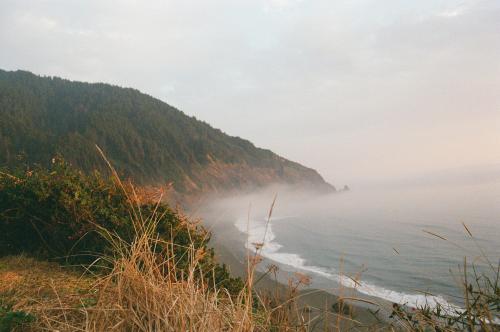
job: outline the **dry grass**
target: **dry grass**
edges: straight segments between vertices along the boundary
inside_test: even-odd
[[[189,268],[180,269],[175,254],[175,243],[162,241],[157,235],[157,222],[163,217],[155,213],[147,219],[142,218],[140,207],[148,195],[137,193],[131,184],[123,185],[116,176],[118,183],[127,195],[136,233],[132,243],[125,242],[110,230],[101,229],[102,234],[114,247],[113,255],[100,258],[95,264],[105,261],[108,268],[97,275],[90,274],[91,268],[84,273],[68,267],[64,268],[54,263],[42,262],[23,256],[0,258],[0,302],[12,304],[12,310],[21,310],[37,317],[28,329],[35,331],[225,331],[346,331],[398,329],[405,331],[454,331],[458,327],[494,331],[497,327],[490,324],[498,314],[499,267],[489,262],[496,278],[485,281],[476,275],[474,292],[470,286],[472,280],[467,281],[467,272],[462,284],[468,287],[464,293],[467,304],[467,310],[457,325],[448,324],[446,315],[437,315],[425,309],[418,310],[410,316],[404,308],[397,314],[395,324],[391,325],[383,324],[364,326],[353,317],[351,303],[359,300],[344,289],[337,290],[340,296],[333,311],[331,304],[315,307],[309,306],[300,298],[305,295],[299,291],[301,287],[310,283],[308,276],[296,272],[287,287],[277,287],[266,293],[256,291],[255,286],[263,277],[256,271],[262,260],[260,253],[266,243],[253,243],[255,250],[248,255],[245,285],[239,294],[230,294],[226,289],[207,284],[208,276],[214,271],[204,271],[201,262],[206,252],[192,243],[187,250]],[[186,229],[196,230],[195,224],[183,217]],[[266,275],[276,275],[277,266],[269,266]],[[441,240],[448,241],[443,236],[427,232]],[[154,197],[159,205],[162,200],[161,194]],[[269,211],[268,224],[274,207],[274,201]],[[468,234],[472,237],[470,230],[464,225]],[[357,283],[359,275],[351,279]]]
[[[258,295],[254,290],[256,266],[261,262],[257,250],[254,256],[249,258],[246,285],[238,295],[232,295],[225,289],[206,284],[207,276],[214,271],[203,271],[200,263],[206,252],[201,248],[196,248],[193,243],[188,249],[189,268],[179,269],[174,252],[176,244],[163,241],[157,235],[157,222],[163,217],[155,213],[147,219],[143,218],[140,207],[144,197],[132,185],[122,183],[114,170],[108,162],[117,183],[127,195],[130,206],[130,213],[134,218],[135,239],[130,243],[125,242],[110,230],[101,229],[102,236],[111,243],[114,249],[113,256],[101,257],[95,264],[111,267],[99,276],[81,275],[53,264],[38,262],[25,257],[5,258],[6,271],[0,275],[2,282],[2,298],[15,304],[12,308],[34,314],[37,319],[31,326],[31,330],[70,331],[267,331],[271,330],[290,331],[308,331],[309,326],[295,303],[295,290],[305,279],[300,277],[285,302]],[[159,195],[157,201],[158,207],[163,197]],[[189,222],[186,218],[186,228],[190,229]]]
[[[299,287],[309,283],[308,276],[297,274],[284,292],[276,292],[271,296],[265,296],[255,291],[256,269],[260,262],[259,249],[249,257],[246,285],[238,295],[230,295],[227,290],[206,284],[208,271],[203,271],[199,263],[205,252],[192,244],[188,251],[190,265],[180,273],[174,253],[175,244],[162,241],[156,235],[156,222],[160,215],[143,221],[138,205],[131,204],[132,213],[138,217],[135,221],[136,237],[132,243],[127,243],[106,230],[102,230],[106,238],[114,244],[114,256],[100,258],[108,262],[109,270],[98,276],[86,274],[50,263],[37,261],[23,256],[3,258],[0,262],[2,268],[0,272],[0,295],[4,300],[14,304],[13,309],[32,313],[37,319],[31,326],[31,330],[68,331],[282,331],[310,331],[315,324],[311,311],[299,304]],[[135,195],[133,189],[130,193],[130,201],[134,202]],[[328,329],[333,328],[334,318],[331,324],[325,325]],[[160,252],[156,249],[160,246],[164,249]]]
[[[193,247],[189,251],[190,266],[186,272],[179,275],[173,251],[174,243],[161,243],[168,249],[159,254],[154,251],[160,240],[155,237],[155,220],[137,220],[137,235],[133,243],[127,244],[117,238],[113,239],[116,251],[114,257],[102,257],[112,263],[111,271],[101,276],[82,276],[77,272],[46,262],[41,262],[24,256],[8,257],[0,259],[0,295],[3,301],[14,304],[11,308],[34,314],[38,319],[32,326],[32,330],[87,331],[194,331],[239,330],[244,331],[257,330],[251,302],[247,297],[246,290],[236,297],[232,297],[223,289],[218,290],[206,284],[199,262],[203,255],[203,251]]]
[[[248,256],[246,284],[239,294],[230,294],[228,290],[207,284],[208,277],[214,271],[204,271],[201,262],[206,252],[192,243],[187,251],[189,264],[187,268],[180,269],[174,252],[177,244],[161,240],[157,234],[157,222],[163,218],[156,212],[145,220],[140,208],[144,200],[156,199],[157,206],[161,205],[162,195],[154,196],[138,193],[130,183],[123,184],[110,165],[118,184],[127,195],[136,234],[131,244],[127,243],[116,235],[112,230],[100,229],[103,238],[110,242],[114,249],[112,256],[101,257],[93,264],[107,267],[97,275],[92,275],[90,267],[85,273],[46,262],[41,262],[22,256],[3,258],[0,262],[0,299],[12,305],[12,310],[21,310],[37,317],[29,329],[36,331],[263,331],[312,331],[321,322],[320,329],[325,330],[339,330],[341,325],[346,325],[339,315],[332,315],[330,308],[311,308],[300,303],[299,287],[309,284],[309,277],[297,273],[284,290],[265,295],[254,290],[260,278],[256,271],[262,260],[260,252],[265,243],[255,244],[256,251]],[[197,225],[184,218],[186,229],[195,231]],[[269,267],[268,273],[275,273],[275,267]],[[352,319],[346,317],[349,327]],[[268,223],[272,213],[273,206],[271,206]]]
[[[257,296],[253,289],[253,276],[257,262],[250,263],[250,277],[240,295],[232,296],[224,289],[217,289],[206,284],[206,279],[199,264],[203,252],[193,246],[189,252],[191,265],[185,273],[179,274],[173,252],[173,243],[161,243],[167,250],[159,254],[154,251],[161,240],[155,237],[155,220],[148,220],[137,226],[138,233],[133,243],[127,244],[115,238],[116,247],[115,256],[102,258],[112,262],[112,270],[100,277],[83,277],[74,272],[49,263],[36,261],[26,257],[11,257],[2,259],[2,295],[5,299],[16,303],[13,308],[32,313],[38,318],[32,326],[32,330],[85,331],[267,331],[271,329],[282,330],[308,330],[303,321],[297,325],[298,316],[293,314],[291,302],[271,305],[271,301]]]
[[[298,273],[289,281],[288,287],[277,287],[266,293],[256,291],[255,286],[263,277],[256,272],[262,260],[260,253],[266,242],[253,243],[255,251],[248,254],[245,285],[239,294],[231,294],[226,289],[207,284],[208,276],[214,272],[202,269],[201,263],[206,252],[192,243],[187,250],[189,267],[181,269],[177,266],[179,258],[174,254],[177,244],[161,240],[157,234],[157,224],[162,216],[156,213],[144,220],[140,207],[143,202],[155,200],[158,207],[163,198],[163,193],[139,192],[129,183],[123,184],[110,165],[116,181],[126,194],[130,205],[130,213],[134,220],[135,237],[131,243],[125,242],[110,230],[101,229],[102,236],[113,245],[113,256],[100,257],[96,264],[108,267],[97,275],[90,274],[91,268],[84,273],[22,256],[0,258],[0,301],[12,304],[12,310],[20,310],[34,315],[37,319],[30,326],[31,330],[38,331],[189,331],[346,331],[394,329],[412,331],[441,331],[454,330],[442,324],[444,317],[426,315],[424,311],[410,319],[402,311],[395,325],[379,324],[372,326],[364,326],[353,318],[351,303],[359,300],[344,289],[337,290],[340,296],[332,309],[332,304],[321,307],[312,307],[301,301],[301,287],[310,283],[309,276]],[[471,310],[464,316],[473,330],[477,320],[481,328],[488,330],[492,325],[488,323],[494,320],[488,304],[498,305],[498,293],[493,300],[487,297],[490,293],[471,293],[487,314]],[[194,231],[196,224],[184,218],[185,227]],[[265,275],[275,275],[277,267],[270,265]],[[498,292],[498,269],[493,288]],[[269,224],[274,206],[273,200],[268,217]],[[414,323],[415,317],[422,317],[421,322]],[[444,237],[428,232],[442,240],[447,241]],[[360,276],[356,276],[351,279],[357,283]],[[464,225],[468,233],[472,237],[468,228]]]
[[[213,290],[206,285],[204,276],[199,264],[202,254],[196,247],[190,250],[190,265],[187,271],[179,276],[173,251],[173,243],[166,243],[167,251],[159,255],[153,251],[159,240],[154,237],[154,227],[142,228],[142,232],[129,247],[123,245],[114,260],[113,270],[97,282],[101,294],[95,307],[87,311],[84,330],[89,331],[204,331],[227,330],[236,330],[240,325],[242,330],[250,330],[252,322],[246,313],[245,306],[237,305],[225,290]]]
[[[137,235],[133,243],[125,243],[119,238],[112,238],[115,248],[114,257],[101,257],[111,263],[111,269],[106,273],[97,277],[51,263],[38,261],[24,256],[0,258],[0,300],[14,304],[13,309],[34,314],[38,318],[31,326],[31,330],[66,331],[309,331],[317,330],[328,331],[358,330],[362,327],[351,318],[335,314],[328,308],[312,308],[301,304],[299,288],[310,281],[306,275],[297,274],[282,291],[275,289],[274,294],[266,296],[254,290],[254,286],[260,279],[256,270],[261,261],[259,252],[265,244],[255,244],[256,251],[248,257],[246,285],[240,294],[231,296],[225,289],[217,289],[206,284],[206,277],[199,264],[204,252],[192,246],[189,251],[189,268],[180,274],[173,253],[175,244],[163,242],[156,237],[155,220],[137,219]],[[406,331],[455,331],[456,327],[444,325],[444,319],[418,310],[411,321],[401,315],[395,329]],[[474,326],[473,319],[486,332],[497,328],[489,324],[494,318],[491,311],[479,313],[471,309],[465,316],[471,326],[461,325],[464,329]],[[486,292],[476,293],[476,307],[487,310],[483,302],[477,302],[478,296],[485,297]],[[276,273],[276,267],[269,266],[268,274]],[[167,249],[159,253],[154,249],[160,245]],[[470,313],[477,313],[475,317],[470,317]],[[498,287],[496,278],[494,287]]]
[[[203,253],[193,246],[189,252],[191,264],[185,274],[179,274],[173,252],[173,243],[167,244],[170,249],[158,254],[154,249],[160,242],[154,235],[154,222],[149,221],[150,227],[136,227],[140,232],[132,244],[125,244],[117,238],[115,256],[102,258],[112,262],[112,268],[105,275],[93,276],[45,262],[40,262],[23,256],[3,258],[0,262],[1,298],[15,304],[13,308],[33,314],[37,319],[31,326],[32,330],[65,331],[281,331],[344,330],[352,329],[356,325],[354,320],[334,314],[329,308],[307,306],[301,300],[300,287],[309,283],[309,277],[298,273],[289,282],[288,287],[280,287],[265,295],[256,291],[253,286],[260,280],[256,271],[260,261],[257,251],[248,258],[248,275],[244,289],[236,296],[232,296],[224,289],[218,289],[207,285],[199,263]],[[269,273],[275,272],[275,267],[269,267]]]
[[[85,306],[92,304],[95,300],[95,291],[93,287],[94,278],[90,276],[83,276],[79,273],[69,268],[63,268],[58,264],[46,262],[23,256],[8,256],[0,259],[0,304],[12,306],[13,311],[20,310],[34,315],[39,318],[32,330],[48,329],[65,325],[72,325],[80,321]]]

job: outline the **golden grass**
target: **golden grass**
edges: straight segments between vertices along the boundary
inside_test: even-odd
[[[239,294],[231,294],[225,289],[206,284],[212,271],[204,271],[200,263],[206,252],[192,243],[188,249],[188,267],[178,268],[174,249],[177,244],[163,241],[158,237],[157,224],[161,217],[157,212],[145,219],[141,211],[141,205],[145,199],[151,200],[151,196],[138,193],[130,183],[122,183],[103,153],[99,150],[108,164],[117,183],[127,196],[134,225],[135,237],[131,243],[127,243],[110,230],[100,228],[103,239],[110,242],[114,250],[112,256],[102,256],[94,264],[110,268],[100,270],[100,275],[91,275],[89,266],[85,273],[46,262],[41,262],[23,256],[2,258],[0,273],[0,299],[11,307],[12,311],[21,310],[35,316],[36,320],[31,325],[31,330],[72,331],[265,331],[271,330],[288,331],[306,331],[310,329],[309,321],[297,304],[296,298],[298,286],[307,283],[307,277],[299,275],[284,298],[263,296],[254,290],[256,269],[261,260],[258,249],[248,260],[247,276],[245,285]],[[195,230],[195,225],[185,218],[184,223],[188,231]],[[163,198],[161,194],[155,199],[159,207]]]
[[[256,245],[256,251],[249,256],[246,285],[239,295],[232,296],[224,289],[207,286],[205,276],[199,264],[204,252],[192,246],[189,251],[189,268],[183,273],[179,273],[173,251],[175,244],[162,242],[155,235],[155,220],[136,220],[137,235],[134,241],[128,244],[114,237],[115,248],[114,257],[101,257],[112,263],[111,269],[105,274],[98,276],[83,274],[74,269],[62,267],[54,263],[42,262],[24,256],[6,257],[0,259],[0,300],[14,304],[12,308],[34,314],[37,319],[31,326],[32,331],[240,331],[345,331],[398,329],[404,331],[418,331],[422,329],[452,331],[456,329],[444,327],[441,320],[427,316],[421,311],[416,311],[414,317],[419,323],[413,324],[400,315],[399,324],[364,328],[352,318],[335,314],[328,308],[312,308],[301,304],[299,288],[303,285],[307,285],[310,281],[306,275],[298,274],[281,290],[275,289],[271,297],[258,292],[253,288],[260,279],[255,271],[259,263],[259,251],[265,243]],[[347,302],[360,300],[345,294],[337,311],[343,312]],[[482,325],[483,330],[492,331],[496,328],[485,321]],[[158,254],[154,248],[160,244],[167,249]],[[277,268],[270,266],[267,274],[274,274]],[[491,313],[481,315],[492,321]],[[468,317],[471,327],[475,318]]]
[[[107,262],[109,269],[96,276],[82,272],[21,256],[0,258],[0,300],[12,304],[12,310],[22,310],[35,316],[37,320],[29,327],[34,331],[145,331],[243,331],[347,331],[393,329],[419,331],[426,328],[437,331],[441,321],[429,321],[425,313],[413,317],[422,318],[422,323],[416,325],[402,312],[396,325],[379,324],[375,327],[364,327],[349,315],[353,310],[349,303],[363,301],[339,290],[340,297],[337,302],[336,313],[326,306],[314,308],[303,303],[300,288],[311,283],[308,276],[298,273],[289,282],[288,287],[276,288],[267,293],[257,292],[255,286],[263,277],[256,272],[262,260],[260,253],[266,242],[253,244],[256,250],[248,255],[245,285],[239,294],[230,294],[226,289],[207,284],[207,275],[214,271],[203,271],[200,262],[206,252],[192,244],[188,249],[189,267],[181,271],[177,265],[177,258],[174,254],[175,243],[166,242],[158,238],[156,230],[157,222],[161,216],[154,216],[144,220],[140,211],[141,201],[150,196],[138,193],[131,184],[124,185],[108,163],[118,183],[127,195],[134,220],[135,237],[132,243],[126,243],[110,230],[100,229],[103,235],[114,247],[114,255],[99,258]],[[275,276],[277,267],[271,265],[265,274]],[[484,320],[481,327],[486,330],[493,326]],[[476,317],[468,316],[469,324],[472,329]],[[425,231],[429,234],[447,242],[447,239],[437,234]],[[273,200],[268,219],[269,223],[274,205]],[[483,315],[490,323],[494,316]],[[160,205],[162,194],[154,198]],[[190,221],[185,218],[186,228],[190,229]],[[359,275],[351,279],[358,283]],[[464,225],[468,234],[472,237],[470,230]],[[165,248],[160,252],[155,248]]]
[[[284,291],[277,290],[267,295],[256,291],[254,286],[260,279],[256,271],[261,260],[260,251],[265,244],[258,244],[254,253],[249,255],[245,285],[239,294],[231,294],[225,289],[206,284],[207,276],[214,271],[203,271],[200,262],[205,254],[204,248],[196,248],[193,243],[188,249],[189,267],[179,270],[174,252],[176,244],[158,239],[156,228],[161,215],[154,215],[144,220],[140,207],[144,197],[129,183],[123,184],[111,167],[117,183],[127,195],[134,221],[135,237],[130,244],[115,235],[112,230],[100,229],[104,239],[110,242],[114,249],[113,255],[99,258],[107,264],[95,264],[111,267],[97,275],[90,275],[90,268],[84,273],[46,262],[41,262],[23,256],[3,258],[0,262],[0,299],[13,305],[12,310],[20,310],[34,315],[37,319],[31,325],[31,330],[62,331],[268,331],[311,331],[321,320],[324,330],[340,329],[340,315],[333,315],[329,308],[311,308],[300,304],[299,288],[310,283],[307,276],[297,273]],[[186,217],[183,221],[188,230],[195,230],[194,225]],[[275,267],[270,267],[268,273],[275,273]],[[160,204],[162,196],[158,195],[156,204]],[[165,248],[160,252],[155,248]],[[269,213],[270,220],[273,205]]]
[[[0,305],[12,305],[12,310],[21,310],[34,315],[39,318],[32,330],[55,327],[66,324],[72,324],[81,320],[81,310],[87,305],[93,303],[95,296],[93,286],[94,278],[87,276],[82,276],[81,272],[77,272],[69,268],[64,268],[57,264],[44,261],[39,261],[22,255],[20,256],[8,256],[0,259]]]
[[[85,274],[81,276],[77,272],[62,268],[54,264],[40,262],[24,257],[4,258],[5,272],[0,274],[0,280],[7,282],[9,286],[2,282],[1,299],[14,304],[12,308],[33,314],[37,319],[31,326],[31,330],[72,331],[263,331],[273,330],[288,331],[307,331],[308,327],[301,314],[296,308],[293,297],[282,303],[259,295],[253,290],[256,267],[260,261],[257,251],[253,259],[249,259],[246,284],[239,294],[233,296],[225,289],[206,284],[207,275],[214,271],[203,271],[200,262],[205,254],[204,248],[196,248],[193,243],[188,249],[189,267],[179,270],[174,251],[176,244],[163,241],[158,238],[156,228],[161,216],[157,215],[144,219],[140,207],[144,197],[131,185],[122,183],[111,165],[99,150],[110,167],[115,180],[127,196],[134,221],[135,237],[132,243],[125,242],[110,230],[101,229],[102,236],[115,248],[112,256],[100,257],[110,268],[98,276]],[[190,221],[185,219],[186,229],[190,229]],[[163,200],[161,194],[157,199],[157,205]],[[164,249],[160,252],[155,249],[160,246]],[[299,280],[296,288],[303,281]]]

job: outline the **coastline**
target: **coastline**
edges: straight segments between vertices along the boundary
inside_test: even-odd
[[[338,302],[339,296],[332,293],[326,290],[308,286],[304,286],[298,291],[297,302],[298,306],[309,314],[309,318],[318,329],[323,329],[325,324],[333,326],[341,325],[342,329],[347,328],[351,328],[371,330],[388,326],[388,315],[384,315],[380,313],[376,313],[377,308],[373,305],[356,301],[344,301],[347,303],[344,314],[340,314],[334,309],[334,305]],[[226,228],[216,227],[212,232],[211,246],[215,251],[217,260],[221,263],[226,264],[232,275],[239,277],[245,280],[247,272],[246,259],[244,256],[245,249],[236,247],[241,240],[236,233],[231,231]],[[293,278],[294,274],[280,269],[276,278],[257,269],[255,289],[262,294],[268,294],[272,293],[286,294],[287,287],[287,280]],[[352,294],[352,290],[346,290],[344,297],[359,298]],[[266,260],[260,264],[272,262]]]

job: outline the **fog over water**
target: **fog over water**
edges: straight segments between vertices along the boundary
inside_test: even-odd
[[[459,265],[463,264],[464,256],[482,271],[487,271],[487,261],[481,254],[481,249],[494,265],[498,263],[500,254],[500,181],[471,183],[466,176],[465,181],[434,181],[430,179],[425,183],[361,188],[325,196],[281,187],[275,187],[252,194],[216,200],[203,212],[206,222],[215,229],[216,239],[234,237],[240,240],[224,241],[237,256],[244,257],[246,245],[253,251],[253,243],[262,242],[266,233],[262,255],[285,271],[301,271],[312,277],[313,286],[337,292],[340,284],[346,287],[354,287],[362,294],[373,297],[413,305],[438,302],[461,306],[461,291],[457,284],[460,273]],[[266,226],[267,215],[275,193],[278,194],[270,224]],[[343,275],[354,276],[361,274],[359,286]],[[461,222],[466,224],[475,239],[470,238]],[[426,297],[423,292],[434,294]],[[442,239],[429,233],[446,238]]]

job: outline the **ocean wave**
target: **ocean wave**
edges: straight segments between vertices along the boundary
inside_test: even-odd
[[[239,231],[247,235],[247,242],[245,246],[249,250],[255,250],[256,244],[264,244],[260,250],[260,254],[264,257],[277,263],[289,266],[302,271],[312,273],[333,281],[345,287],[355,289],[362,294],[383,299],[395,303],[403,304],[415,308],[425,305],[435,308],[439,305],[447,312],[451,314],[462,311],[460,307],[450,303],[439,295],[415,294],[410,294],[384,288],[365,281],[357,280],[355,281],[348,277],[337,273],[332,269],[328,269],[316,266],[311,266],[306,264],[306,260],[296,253],[279,252],[283,246],[275,241],[276,237],[271,223],[267,224],[266,220],[250,220],[238,219],[234,224]],[[274,218],[274,220],[287,219],[286,218]]]

